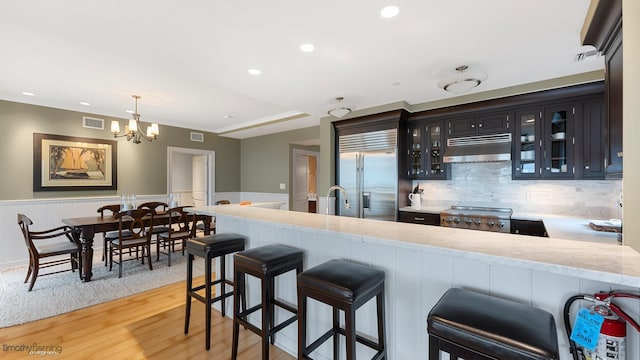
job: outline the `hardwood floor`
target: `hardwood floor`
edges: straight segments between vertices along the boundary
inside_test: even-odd
[[[45,355],[40,358],[55,357],[65,359],[230,359],[232,336],[232,319],[223,318],[218,311],[213,310],[211,348],[207,353],[204,341],[205,307],[198,301],[192,301],[192,307],[189,334],[183,334],[184,322],[185,282],[179,282],[171,285],[54,317],[16,326],[0,329],[1,359],[35,358],[28,355],[28,350],[21,350],[22,344],[25,348],[35,345],[44,347],[44,351],[62,352],[58,355]],[[260,338],[248,330],[241,328],[240,332],[239,359],[248,360],[259,359],[261,353]],[[295,358],[271,345],[270,360],[287,360]]]

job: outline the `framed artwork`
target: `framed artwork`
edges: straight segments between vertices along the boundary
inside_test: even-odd
[[[96,139],[34,133],[33,138],[34,143],[33,162],[33,191],[101,190],[117,190],[117,142],[112,140]]]

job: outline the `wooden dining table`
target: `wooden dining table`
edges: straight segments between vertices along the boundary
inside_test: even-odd
[[[88,282],[92,279],[93,247],[94,237],[96,233],[101,233],[119,230],[119,220],[112,216],[96,216],[69,218],[60,220],[66,225],[76,229],[82,229],[77,234],[82,245],[82,250],[83,264],[82,275],[83,281]],[[212,216],[195,214],[195,222],[203,221],[204,225],[204,231],[205,235],[211,234],[211,226]],[[169,223],[169,215],[164,213],[154,215],[153,220],[153,225],[165,225]],[[150,223],[151,218],[150,216],[147,218]],[[128,226],[128,222],[122,222]],[[146,222],[145,226],[150,225]]]

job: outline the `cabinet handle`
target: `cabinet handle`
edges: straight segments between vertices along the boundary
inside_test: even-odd
[[[588,169],[589,171],[590,167],[589,165],[585,165],[584,167],[587,171]]]
[[[471,124],[471,128],[475,128],[475,124]]]
[[[483,124],[481,123],[480,122],[478,126],[480,127],[483,127]]]
[[[424,218],[414,217],[414,220],[417,221],[424,221]]]

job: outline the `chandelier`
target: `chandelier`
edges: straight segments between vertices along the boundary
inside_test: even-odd
[[[115,138],[120,137],[126,137],[127,140],[137,144],[141,143],[141,139],[144,139],[150,142],[156,139],[159,134],[158,123],[153,123],[146,128],[146,134],[143,133],[140,121],[140,115],[138,112],[138,101],[141,97],[137,95],[131,95],[135,100],[135,111],[133,114],[133,118],[129,120],[128,125],[126,125],[124,134],[120,135],[120,126],[119,121],[115,120],[111,122],[111,131]]]

